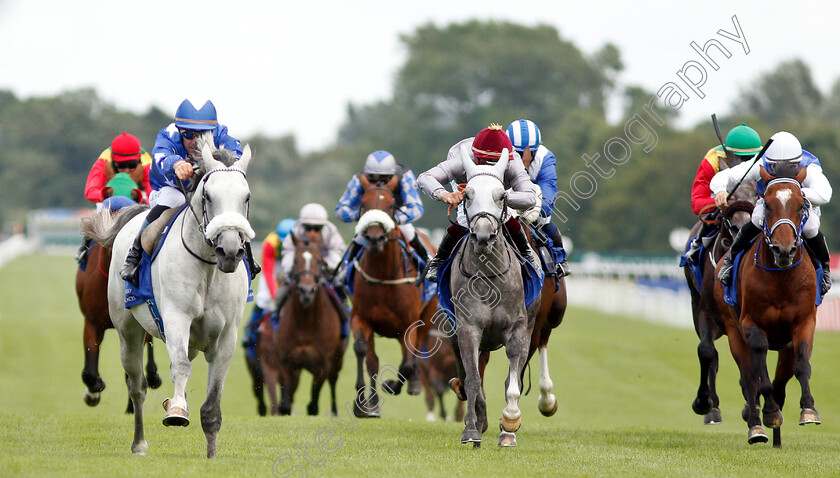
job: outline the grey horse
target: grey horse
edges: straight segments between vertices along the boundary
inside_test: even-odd
[[[507,196],[502,179],[508,163],[508,152],[506,148],[501,155],[501,160],[494,166],[472,164],[466,151],[462,156],[468,182],[464,191],[464,207],[470,232],[465,244],[452,260],[450,282],[456,331],[451,340],[457,359],[458,376],[462,380],[467,400],[467,410],[461,442],[480,446],[482,433],[487,427],[486,404],[478,362],[480,352],[505,347],[510,369],[506,382],[506,407],[502,412],[499,446],[516,446],[516,433],[521,424],[521,412],[518,406],[522,385],[520,377],[527,360],[529,345],[540,301],[538,299],[526,310],[520,266],[515,249],[501,236],[507,207]]]

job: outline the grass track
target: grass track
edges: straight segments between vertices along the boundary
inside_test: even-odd
[[[118,356],[119,345],[115,331],[107,331],[99,369],[108,386],[98,407],[90,408],[82,403],[82,321],[73,290],[74,262],[66,256],[33,255],[21,257],[0,269],[0,476],[174,475],[179,476],[266,476],[307,469],[309,476],[496,476],[506,471],[518,476],[743,476],[758,472],[772,476],[837,476],[840,471],[840,374],[840,333],[818,333],[814,350],[812,388],[824,425],[797,427],[799,388],[795,379],[789,384],[782,450],[766,445],[747,446],[736,370],[724,338],[716,344],[722,359],[719,383],[724,424],[708,427],[689,409],[697,384],[696,336],[691,332],[572,308],[553,336],[550,349],[551,372],[559,402],[558,415],[544,419],[536,410],[537,367],[532,370],[532,394],[522,397],[523,424],[515,450],[495,447],[498,434],[494,424],[502,412],[505,360],[503,352],[494,353],[487,375],[488,408],[491,426],[479,451],[459,444],[462,423],[425,423],[425,407],[420,397],[384,396],[383,419],[352,422],[344,409],[339,413],[344,425],[324,417],[305,417],[309,380],[305,373],[293,407],[297,417],[257,418],[241,351],[231,366],[222,402],[224,421],[219,438],[219,457],[211,462],[203,458],[205,445],[198,418],[206,384],[206,363],[197,357],[188,390],[193,422],[187,429],[163,428],[161,401],[172,392],[165,349],[157,342],[157,360],[165,382],[161,389],[148,391],[145,413],[149,456],[136,458],[130,454],[132,419],[123,413],[127,397]],[[356,360],[350,349],[347,353],[338,391],[340,407],[352,399]],[[399,351],[396,342],[377,339],[376,346],[382,364],[398,365]],[[315,443],[319,429],[335,431],[324,443],[334,448],[331,454],[317,450]],[[310,463],[296,453],[296,448],[311,443]],[[321,410],[327,407],[327,393],[321,393]],[[287,453],[288,460],[275,462]]]

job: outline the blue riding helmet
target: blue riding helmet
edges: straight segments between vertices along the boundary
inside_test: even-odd
[[[276,232],[279,237],[281,241],[290,233],[296,221],[292,218],[285,218],[278,223],[276,230]]]
[[[186,98],[178,108],[175,115],[175,124],[179,129],[196,130],[194,131],[214,130],[218,123],[216,110],[215,107],[211,101],[207,100],[200,109],[196,109],[192,103]]]
[[[526,119],[520,119],[511,123],[507,129],[507,133],[515,150],[521,154],[527,146],[531,151],[534,152],[541,143],[541,139],[540,130],[534,122]]]

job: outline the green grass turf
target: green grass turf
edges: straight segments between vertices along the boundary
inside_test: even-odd
[[[293,406],[296,416],[258,418],[241,349],[232,363],[222,400],[224,421],[219,437],[218,459],[205,460],[205,442],[198,418],[206,384],[207,367],[201,355],[196,359],[187,391],[193,420],[189,428],[163,428],[161,401],[172,393],[165,347],[156,341],[156,357],[165,382],[159,390],[150,390],[144,407],[149,454],[145,458],[130,455],[133,419],[123,413],[127,401],[116,331],[107,331],[99,369],[108,385],[97,408],[87,407],[82,400],[82,316],[78,310],[73,285],[75,262],[66,256],[27,255],[0,268],[0,475],[5,476],[155,476],[267,476],[304,471],[310,476],[495,476],[506,473],[518,476],[738,476],[760,473],[770,476],[837,476],[840,471],[840,371],[840,334],[818,332],[812,362],[812,388],[824,425],[797,427],[799,387],[795,380],[789,382],[782,449],[746,443],[747,429],[739,414],[743,403],[737,381],[737,371],[724,338],[716,343],[721,357],[719,384],[724,424],[706,427],[690,408],[698,384],[697,339],[693,332],[572,308],[552,336],[549,351],[552,377],[560,406],[555,417],[544,418],[536,411],[538,371],[535,361],[531,371],[531,393],[520,400],[524,418],[516,449],[497,448],[497,421],[504,406],[503,383],[507,371],[504,352],[493,353],[487,375],[488,416],[491,424],[480,450],[459,443],[462,423],[425,423],[425,404],[421,397],[383,395],[382,419],[351,420],[344,406],[354,397],[355,357],[350,346],[338,385],[339,420],[306,416],[310,379],[305,372]],[[399,349],[396,340],[376,339],[381,365],[399,365]],[[320,399],[322,414],[329,404],[326,388]],[[451,409],[455,399],[448,393],[446,405]],[[309,457],[297,454],[309,444]]]

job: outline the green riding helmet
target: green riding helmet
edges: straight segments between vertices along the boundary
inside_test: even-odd
[[[743,160],[754,156],[760,152],[762,148],[762,144],[760,136],[755,130],[743,123],[731,129],[726,137],[725,144],[726,150],[740,157],[739,159]]]

